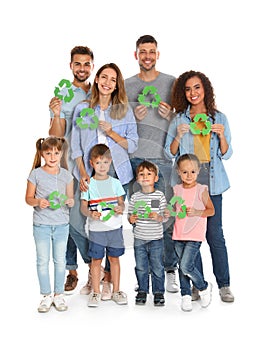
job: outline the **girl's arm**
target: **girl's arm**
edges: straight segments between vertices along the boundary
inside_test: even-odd
[[[65,204],[69,206],[69,207],[73,207],[74,205],[74,184],[73,180],[68,184],[67,185],[66,190],[66,194],[68,198],[67,199],[65,202]]]
[[[43,198],[35,198],[36,189],[36,185],[29,181],[27,181],[27,186],[25,200],[27,204],[34,207],[38,206],[42,209],[46,208],[50,206],[50,204],[48,200]]]
[[[195,216],[206,217],[213,216],[215,213],[215,209],[208,192],[207,189],[205,189],[202,194],[202,200],[204,204],[205,208],[206,209],[200,210],[193,208],[187,208],[186,211],[188,216]]]

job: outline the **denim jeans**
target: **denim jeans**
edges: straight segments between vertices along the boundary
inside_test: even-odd
[[[176,253],[178,257],[179,263],[179,275],[181,294],[182,296],[187,295],[191,295],[191,287],[190,280],[193,284],[198,290],[203,290],[207,288],[208,284],[204,279],[203,274],[202,275],[196,266],[196,256],[200,250],[201,242],[195,241],[175,241],[175,247]]]
[[[149,274],[151,275],[152,285],[152,293],[164,293],[165,289],[165,278],[163,260],[163,239],[156,240],[150,241],[146,241],[134,238],[134,253],[136,264],[135,268],[135,272],[137,279],[139,287],[139,291],[149,293]]]
[[[70,210],[70,220],[69,235],[67,244],[66,257],[66,270],[75,270],[78,268],[77,257],[77,247],[79,251],[82,258],[85,263],[90,263],[90,259],[87,255],[89,240],[88,242],[88,237],[85,230],[86,218],[80,211],[80,195],[81,193],[79,187],[79,182],[74,178],[74,198],[75,202],[74,206]]]
[[[215,195],[210,197],[214,205],[215,211],[214,216],[208,217],[207,220],[207,224],[206,239],[210,249],[213,267],[213,271],[219,288],[227,286],[230,286],[230,282],[229,267],[227,250],[223,233],[222,224],[222,195]],[[203,274],[203,270],[201,256],[200,252],[197,256],[196,264],[199,270]]]
[[[142,161],[147,160],[157,165],[159,170],[159,180],[155,185],[155,189],[162,191],[165,195],[167,202],[169,202],[173,195],[173,190],[170,184],[170,179],[172,168],[172,163],[164,159],[152,159],[132,158],[131,163],[134,174],[136,174],[136,168]],[[172,236],[174,223],[174,219],[172,216],[167,222],[163,224],[164,230],[164,266],[166,271],[173,271],[177,270],[177,258],[175,252],[174,241],[172,240]],[[139,185],[134,179],[129,185],[128,195],[130,199],[130,196],[137,191],[141,189]]]
[[[36,265],[40,288],[40,293],[44,295],[48,295],[52,292],[50,280],[49,266],[50,256],[50,247],[52,247],[52,254],[54,266],[54,293],[59,294],[63,293],[64,291],[65,266],[66,262],[66,249],[69,230],[69,224],[52,226],[48,225],[41,225],[33,224],[33,234],[35,242],[36,248]]]

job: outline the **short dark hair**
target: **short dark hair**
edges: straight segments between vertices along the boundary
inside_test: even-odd
[[[155,38],[153,36],[149,35],[144,35],[140,37],[136,42],[136,49],[137,51],[140,44],[149,43],[154,43],[157,47],[157,42]]]
[[[143,161],[137,166],[136,170],[136,174],[137,176],[139,172],[144,169],[149,169],[147,170],[154,172],[158,177],[158,173],[159,173],[157,165],[149,161],[145,161],[147,160]]]
[[[73,57],[75,54],[84,55],[89,55],[91,58],[93,62],[94,58],[94,55],[92,50],[86,46],[75,46],[71,51],[71,62],[73,61]]]
[[[104,144],[97,144],[91,148],[90,153],[90,159],[92,160],[97,158],[100,157],[112,158],[111,153],[109,147]]]

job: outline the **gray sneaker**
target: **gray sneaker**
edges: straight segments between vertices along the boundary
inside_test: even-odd
[[[192,292],[191,290],[192,301],[198,301],[196,300],[200,299],[199,291],[196,287],[192,286]]]
[[[230,288],[231,287],[223,287],[219,289],[219,293],[222,301],[225,302],[234,302],[234,296],[231,291]]]
[[[89,298],[87,306],[90,307],[95,307],[99,306],[99,305],[101,298],[101,294],[99,293],[91,292],[89,296]]]
[[[119,292],[114,292],[111,299],[116,302],[116,303],[120,305],[124,305],[128,304],[127,296],[126,293],[125,293],[121,291],[117,291]]]

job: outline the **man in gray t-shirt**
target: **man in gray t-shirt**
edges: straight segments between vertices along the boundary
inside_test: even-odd
[[[125,85],[129,102],[133,109],[137,122],[137,127],[139,138],[139,143],[137,151],[130,155],[132,167],[135,174],[137,165],[144,160],[148,160],[156,164],[159,169],[159,180],[155,187],[165,194],[167,201],[172,197],[173,191],[170,185],[170,179],[172,166],[172,162],[164,157],[164,147],[170,119],[172,113],[170,105],[171,90],[176,77],[157,71],[155,66],[159,55],[156,39],[150,35],[144,35],[137,40],[136,45],[135,57],[139,64],[140,68],[139,73],[125,80]],[[179,288],[175,277],[175,270],[177,270],[177,260],[172,239],[173,223],[174,221],[172,217],[164,226],[164,241],[165,245],[164,264],[167,275],[167,282],[166,289],[170,292],[178,292]],[[129,187],[129,196],[139,188],[135,180]]]

